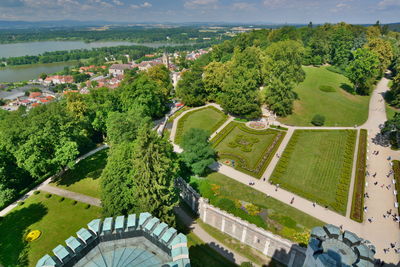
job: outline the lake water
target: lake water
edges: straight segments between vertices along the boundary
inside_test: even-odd
[[[63,70],[65,66],[72,66],[77,63],[71,62],[64,63],[66,62],[62,63],[38,64],[22,66],[11,67],[0,69],[0,83],[9,82],[25,81],[33,79],[37,79],[41,73],[51,73],[58,72]]]
[[[177,45],[179,44],[167,43],[144,43],[122,42],[100,42],[86,43],[82,41],[45,41],[41,42],[30,42],[24,43],[4,44],[0,44],[0,58],[15,57],[19,56],[32,55],[37,55],[46,52],[67,50],[82,49],[89,49],[103,47],[108,47],[126,45],[139,45],[158,48],[156,47]]]
[[[45,41],[41,42],[33,42],[9,44],[0,44],[0,58],[7,57],[12,57],[30,55],[37,55],[45,52],[66,50],[83,49],[89,49],[103,47],[108,47],[126,45],[139,45],[157,48],[163,46],[172,46],[180,44],[168,43],[144,43],[122,42],[100,42],[86,43],[82,41]],[[52,63],[50,64],[42,64],[12,67],[0,69],[0,83],[5,82],[9,82],[24,81],[38,78],[41,73],[54,73],[63,70],[64,67],[74,65],[71,63]]]

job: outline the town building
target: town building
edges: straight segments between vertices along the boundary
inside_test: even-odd
[[[374,267],[375,260],[374,257],[376,251],[374,246],[368,241],[358,237],[356,234],[348,231],[343,231],[338,227],[329,224],[322,227],[315,227],[312,231],[308,246],[306,252],[306,258],[302,267],[348,267],[352,266],[365,267]]]
[[[44,256],[37,262],[36,267],[65,267],[69,266],[84,267],[95,266],[99,267],[136,266],[151,266],[190,267],[189,255],[186,236],[162,222],[157,218],[151,216],[151,214],[146,212],[137,215],[119,216],[115,218],[96,219],[87,224],[88,228],[82,228],[76,233],[76,237],[71,236],[65,241],[65,245],[59,245],[52,250],[52,255],[48,254]]]
[[[113,64],[109,69],[109,74],[114,75],[112,76],[124,75],[126,70],[128,70],[132,68],[133,67],[129,64]]]

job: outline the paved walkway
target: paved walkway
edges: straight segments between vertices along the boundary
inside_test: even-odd
[[[30,191],[29,192],[7,207],[0,211],[0,216],[4,216],[8,213],[18,205],[18,202],[22,201],[33,195],[34,191],[41,190],[44,188],[50,187],[48,185],[52,180],[53,179],[62,173],[63,173],[63,171],[58,174],[50,177],[47,179],[42,183],[35,187]],[[101,150],[108,148],[107,144],[100,146],[95,149],[76,159],[75,163],[77,163],[83,159],[84,159],[92,155]],[[67,167],[66,170],[68,169]]]
[[[369,116],[367,122],[361,126],[356,127],[297,127],[280,124],[289,129],[277,152],[281,156],[295,129],[327,129],[331,130],[350,129],[367,129],[369,134],[368,139],[368,148],[367,169],[371,175],[377,172],[377,178],[367,177],[367,182],[366,191],[370,197],[365,200],[365,204],[368,208],[365,218],[364,223],[358,223],[350,219],[349,216],[351,205],[355,171],[354,166],[352,175],[347,208],[347,217],[334,212],[318,205],[314,208],[312,202],[283,189],[276,191],[274,186],[262,181],[238,171],[231,167],[217,163],[211,166],[211,168],[231,178],[248,186],[250,181],[254,182],[254,189],[264,193],[268,197],[272,197],[290,205],[290,200],[295,196],[295,200],[292,206],[322,221],[338,225],[342,225],[345,230],[349,230],[370,241],[376,246],[377,250],[376,257],[381,259],[388,263],[398,264],[400,261],[400,255],[395,253],[393,249],[390,249],[389,253],[385,254],[382,249],[390,247],[390,243],[396,243],[398,248],[400,245],[400,231],[399,224],[394,222],[392,219],[383,217],[384,213],[392,208],[392,214],[397,213],[397,209],[394,207],[395,197],[393,193],[394,184],[388,189],[385,187],[392,183],[390,178],[385,177],[391,168],[387,158],[390,156],[395,159],[400,159],[400,152],[391,150],[390,148],[378,144],[374,141],[376,136],[380,131],[380,127],[386,120],[385,103],[383,99],[383,93],[388,90],[388,80],[384,77],[378,84],[371,96],[369,110]],[[276,155],[271,161],[263,176],[268,180],[279,159]],[[381,152],[376,156],[371,153],[377,149]],[[372,223],[367,222],[367,218],[372,218]],[[374,182],[378,182],[378,185],[374,186]]]

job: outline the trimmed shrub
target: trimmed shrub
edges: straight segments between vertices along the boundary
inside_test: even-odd
[[[324,125],[325,121],[325,117],[323,115],[317,114],[316,114],[311,121],[312,124],[316,126],[320,126]]]
[[[19,207],[20,206],[24,205],[25,202],[23,201],[19,201],[21,202],[18,202]]]
[[[78,202],[75,200],[73,200],[72,203],[72,205],[76,205]]]
[[[36,195],[41,194],[39,193],[41,192],[37,190],[33,192],[35,196]]]
[[[336,91],[334,87],[327,85],[322,85],[318,88],[322,91],[325,92],[334,92]]]
[[[87,209],[88,209],[92,206],[89,204],[87,204],[84,206],[86,210]]]
[[[63,197],[59,198],[59,202],[63,202],[65,199],[66,198]]]
[[[52,194],[48,193],[44,196],[47,198],[51,198],[52,196]]]

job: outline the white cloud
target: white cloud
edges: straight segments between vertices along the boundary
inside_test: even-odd
[[[129,6],[133,9],[148,8],[152,7],[152,4],[148,2],[145,2],[139,5],[133,4]]]
[[[287,1],[288,0],[264,0],[263,5],[264,3],[264,6],[271,8],[276,8],[286,6],[288,4]]]
[[[124,5],[124,3],[118,0],[114,0],[112,1],[115,5],[120,6]]]
[[[232,7],[235,10],[253,10],[254,8],[254,4],[245,2],[237,2],[233,4]]]
[[[218,7],[218,0],[192,0],[184,3],[184,7],[190,9],[206,8],[211,9],[217,9]]]
[[[400,7],[400,0],[383,0],[378,3],[378,8],[381,9],[386,9],[396,7],[394,8]]]

